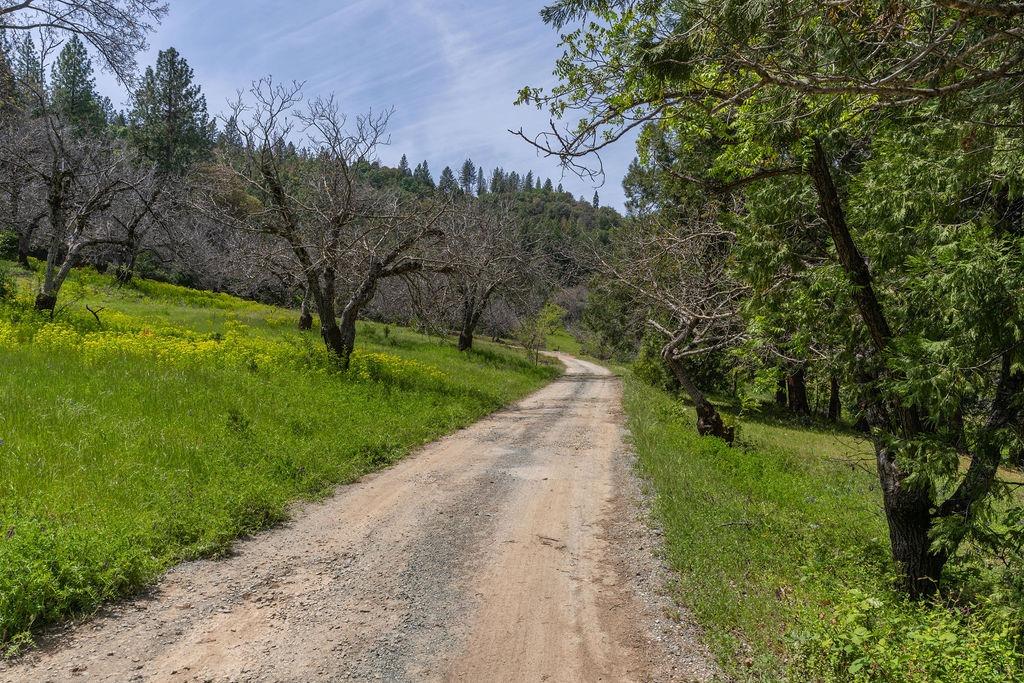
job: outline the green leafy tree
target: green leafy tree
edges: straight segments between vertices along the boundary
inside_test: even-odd
[[[939,586],[945,567],[969,538],[984,539],[993,526],[998,467],[1018,443],[1024,395],[1024,359],[1018,342],[1024,329],[1020,188],[1024,174],[1018,154],[1020,106],[1012,73],[1024,57],[1024,9],[1006,4],[916,1],[890,13],[888,6],[843,7],[802,0],[784,5],[745,5],[741,13],[733,4],[696,0],[641,3],[564,0],[544,9],[544,18],[559,27],[588,15],[599,19],[565,35],[566,50],[556,69],[562,83],[551,93],[526,87],[520,101],[550,106],[555,116],[575,112],[583,118],[562,131],[527,139],[578,171],[592,173],[588,158],[646,122],[678,153],[681,177],[710,197],[737,197],[731,219],[737,230],[737,268],[754,292],[747,314],[753,337],[792,351],[824,353],[855,395],[858,412],[870,427],[893,555],[911,597],[931,596]],[[782,286],[794,295],[784,303],[775,295]]]
[[[417,165],[413,175],[414,179],[423,187],[431,189],[435,189],[435,183],[429,168],[428,162],[424,160],[424,161]]]

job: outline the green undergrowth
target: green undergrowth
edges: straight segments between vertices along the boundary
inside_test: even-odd
[[[517,352],[481,343],[476,351],[460,354],[452,344],[399,328],[362,324],[351,371],[335,371],[315,334],[295,331],[296,313],[228,297],[144,280],[125,287],[95,273],[77,272],[61,297],[64,305],[54,321],[33,312],[28,304],[32,274],[20,273],[17,301],[0,304],[0,579],[0,650],[12,654],[30,642],[32,633],[49,624],[91,611],[103,602],[139,590],[176,562],[225,553],[234,539],[282,521],[290,502],[327,495],[335,486],[395,462],[416,447],[463,426],[543,385],[559,373],[553,365],[535,366]]]
[[[679,575],[673,590],[679,603],[689,609],[706,631],[706,639],[731,678],[756,681],[796,681],[987,682],[1023,680],[1021,606],[981,574],[972,578],[974,591],[940,604],[913,604],[900,597],[893,587],[887,532],[876,477],[862,462],[871,455],[869,446],[853,434],[749,416],[742,418],[739,445],[733,449],[716,439],[698,437],[691,408],[626,373],[625,405],[642,475],[652,490],[656,517],[665,532],[667,560]]]

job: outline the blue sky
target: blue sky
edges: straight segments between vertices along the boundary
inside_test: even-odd
[[[156,51],[173,45],[188,59],[205,91],[212,114],[223,111],[227,100],[253,80],[269,74],[279,81],[305,80],[308,94],[337,93],[344,110],[352,114],[395,106],[390,147],[381,150],[381,160],[393,166],[404,152],[413,164],[426,158],[436,178],[445,164],[457,169],[467,156],[489,170],[496,165],[522,172],[532,169],[578,195],[592,196],[595,184],[561,172],[556,160],[539,158],[530,146],[505,131],[520,128],[536,132],[547,127],[547,115],[532,108],[512,106],[519,88],[527,84],[551,86],[559,36],[538,18],[543,2],[503,0],[489,2],[449,0],[170,0],[171,12],[151,41],[151,53],[140,57],[141,66],[154,62]],[[625,141],[603,156],[608,179],[599,190],[603,203],[622,208],[621,179],[635,150]],[[106,75],[99,75],[100,88],[116,102],[125,100],[124,92]]]

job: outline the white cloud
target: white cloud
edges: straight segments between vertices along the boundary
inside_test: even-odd
[[[378,0],[312,0],[300,2],[222,0],[214,4],[197,0],[175,0],[170,16],[153,39],[153,51],[142,61],[152,63],[157,49],[175,45],[193,66],[213,111],[220,111],[228,99],[254,79],[270,73],[280,80],[305,80],[310,95],[335,92],[346,110],[354,113],[394,106],[391,148],[381,154],[385,162],[395,163],[404,152],[414,163],[426,158],[436,175],[446,164],[456,168],[466,156],[489,169],[497,165],[521,171],[531,169],[558,182],[562,172],[554,160],[539,158],[531,146],[507,132],[509,128],[539,131],[547,127],[547,115],[532,108],[512,106],[518,90],[525,85],[551,85],[551,71],[558,54],[556,33],[542,24],[537,13],[542,3],[508,1],[483,3],[458,0],[405,0],[385,3]],[[604,158],[609,181],[600,191],[605,203],[622,204],[621,178],[634,151],[626,140]],[[567,189],[590,198],[594,185],[571,176],[563,179]],[[102,87],[116,102],[125,98],[111,79],[102,78]]]

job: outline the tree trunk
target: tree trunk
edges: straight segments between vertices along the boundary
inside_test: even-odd
[[[308,331],[312,329],[313,321],[313,315],[311,309],[310,302],[311,296],[308,288],[307,288],[302,299],[299,319],[298,324],[298,329],[301,331]]]
[[[830,395],[828,409],[828,420],[833,423],[838,423],[841,417],[842,405],[841,407],[840,384],[839,379],[835,376],[832,376],[830,382]]]
[[[780,408],[786,408],[788,405],[787,380],[785,375],[780,375],[775,396],[776,405]]]
[[[461,353],[472,349],[476,324],[479,317],[476,315],[475,308],[471,299],[464,300],[462,325],[459,338],[458,349]]]
[[[26,269],[30,269],[30,264],[29,260],[31,239],[31,234],[25,231],[18,234],[17,259],[19,264]]]
[[[354,350],[356,338],[356,323],[357,315],[349,312],[347,308],[341,317],[339,328],[340,351],[338,354],[342,368],[346,370],[350,367],[351,357]]]
[[[933,524],[931,496],[925,487],[915,491],[906,485],[904,476],[896,465],[895,455],[884,446],[876,444],[876,456],[890,538],[892,554],[902,573],[902,587],[913,600],[933,596],[938,589],[942,571],[948,559],[945,554],[932,552],[930,536]]]
[[[57,300],[57,294],[45,291],[41,291],[37,293],[34,306],[37,311],[53,313],[55,311]]]
[[[880,439],[876,444],[877,465],[890,537],[892,554],[902,571],[904,588],[911,598],[920,598],[932,595],[938,588],[946,557],[930,551],[934,503],[930,489],[921,486],[911,487],[906,483],[907,473],[899,465],[895,456]],[[832,174],[832,167],[819,140],[813,139],[813,155],[808,169],[819,199],[821,215],[827,225],[842,268],[853,285],[853,297],[877,353],[884,353],[892,336],[891,328],[874,291],[871,273],[867,263],[853,239]],[[863,406],[867,424],[878,429],[886,435],[897,434],[905,438],[912,438],[923,432],[919,412],[896,401],[886,406],[875,390],[874,383],[881,378],[877,372],[865,375],[864,388],[868,395]]]
[[[458,344],[458,350],[461,352],[465,352],[471,350],[473,345],[474,335],[473,331],[464,327],[460,333]]]
[[[338,334],[338,349],[337,353],[342,369],[348,370],[350,364],[351,356],[354,350],[357,332],[356,323],[363,308],[371,302],[376,292],[378,284],[384,270],[379,264],[372,264],[362,282],[353,294],[339,317]]]
[[[697,415],[697,431],[702,436],[712,436],[723,439],[727,444],[732,445],[735,437],[735,429],[726,426],[717,409],[706,397],[689,376],[680,360],[675,357],[672,344],[663,349],[662,357],[670,368],[682,387],[694,402]]]
[[[806,369],[802,367],[787,377],[787,386],[789,403],[789,407],[792,412],[801,416],[806,416],[810,415],[810,409],[807,395],[806,380]]]

